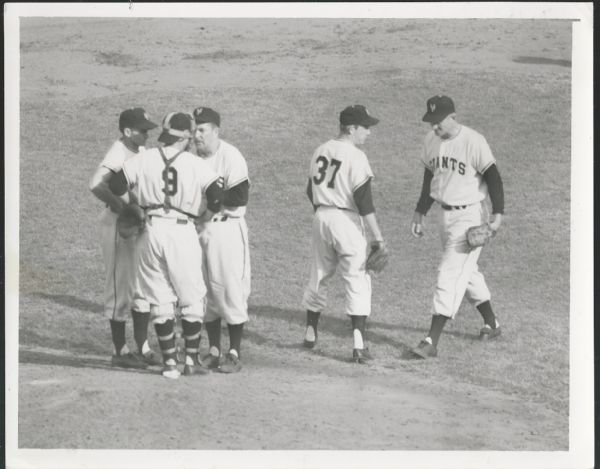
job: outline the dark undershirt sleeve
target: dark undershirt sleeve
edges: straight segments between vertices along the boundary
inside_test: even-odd
[[[375,212],[372,198],[371,181],[370,177],[364,184],[356,189],[353,194],[353,197],[358,209],[360,216],[365,216]]]
[[[308,181],[306,191],[307,196],[309,199],[313,207],[313,210],[316,211],[317,207],[314,203],[313,200],[312,185],[312,181],[310,177],[309,176]]]
[[[128,184],[125,176],[123,170],[121,170],[113,175],[109,180],[109,188],[114,195],[120,196],[126,193],[128,188]]]
[[[433,173],[427,168],[425,168],[424,173],[422,186],[421,193],[416,209],[417,212],[425,216],[431,207],[434,201],[434,200],[430,195],[431,186],[431,182],[433,177]]]
[[[224,192],[224,205],[230,207],[235,207],[246,206],[248,202],[249,196],[249,181],[245,180],[236,185]]]
[[[504,214],[504,200],[503,183],[499,172],[495,163],[493,164],[483,173],[483,177],[488,187],[488,193],[489,193],[492,206],[492,214],[497,214],[495,213]]]
[[[223,189],[219,182],[217,178],[206,190],[207,208],[214,213],[219,212],[223,199]]]

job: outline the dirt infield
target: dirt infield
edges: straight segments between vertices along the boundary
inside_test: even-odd
[[[176,383],[157,377],[155,372],[122,372],[111,370],[105,356],[60,354],[53,350],[23,348],[20,360],[26,364],[20,374],[23,407],[21,418],[23,422],[36,422],[36,432],[28,425],[21,426],[19,438],[33,448],[144,449],[353,450],[359,449],[380,450],[486,450],[539,450],[562,447],[561,417],[538,404],[478,386],[444,380],[431,381],[420,378],[413,368],[374,365],[366,370],[349,363],[334,366],[297,350],[287,356],[275,357],[268,353],[253,353],[245,362],[244,372],[231,376],[214,373],[205,378],[181,379]],[[122,419],[134,411],[135,418]],[[115,400],[115,391],[124,393]],[[139,429],[154,429],[142,434]]]
[[[570,128],[570,98],[571,22],[549,20],[251,19],[190,19],[28,18],[21,21],[21,183],[18,448],[69,449],[560,451],[569,450],[569,304]],[[245,332],[242,373],[168,381],[157,370],[134,372],[111,369],[109,322],[102,316],[102,266],[96,232],[100,206],[86,187],[88,179],[117,134],[116,119],[122,108],[142,104],[156,122],[172,110],[189,110],[199,104],[213,105],[223,115],[223,137],[238,146],[248,159],[252,184],[248,214],[253,272],[250,319]],[[461,119],[487,136],[506,183],[507,225],[482,260],[506,334],[497,343],[481,344],[476,340],[481,321],[466,303],[442,336],[438,360],[409,360],[407,351],[426,333],[438,249],[435,220],[430,220],[424,245],[409,240],[408,226],[420,186],[421,171],[416,160],[425,129],[420,121],[427,97],[439,91],[455,97]],[[382,121],[366,148],[376,175],[375,200],[394,258],[388,272],[374,279],[373,312],[368,338],[377,360],[366,368],[349,363],[350,331],[341,308],[341,286],[334,283],[316,351],[301,349],[304,314],[299,305],[306,275],[311,211],[303,194],[308,157],[319,142],[334,135],[338,110],[352,102],[364,102]],[[546,178],[541,182],[532,169],[537,167]]]

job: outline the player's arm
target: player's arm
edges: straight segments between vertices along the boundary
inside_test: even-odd
[[[120,170],[119,172],[113,175],[110,179],[108,184],[110,191],[114,194],[118,196],[124,195],[128,189],[128,183],[123,170]]]
[[[433,178],[433,174],[429,168],[425,168],[422,185],[420,198],[419,198],[411,224],[411,231],[414,237],[420,237],[423,235],[422,228],[422,219],[427,213],[435,200],[430,196],[431,188],[431,182]]]
[[[504,195],[502,179],[495,163],[493,164],[483,173],[483,177],[488,187],[488,191],[492,206],[492,216],[490,222],[490,226],[492,230],[497,231],[501,224],[504,211]]]
[[[312,184],[312,180],[310,176],[309,175],[306,190],[307,197],[308,197],[313,207],[313,209],[315,212],[318,207],[314,204],[313,197]]]
[[[92,193],[100,200],[108,205],[113,212],[118,213],[121,211],[124,204],[121,198],[118,196],[123,194],[126,190],[120,194],[115,193],[111,188],[111,183],[116,175],[112,170],[104,166],[99,166],[91,178],[89,183],[89,187]]]
[[[205,194],[207,202],[207,206],[206,210],[202,213],[200,218],[200,222],[205,222],[209,220],[213,217],[215,213],[219,212],[223,203],[223,198],[224,194],[222,182],[217,179],[206,188]]]
[[[227,207],[236,207],[245,206],[248,204],[249,196],[249,182],[247,179],[224,191],[223,197],[223,205]]]
[[[371,184],[371,177],[363,184],[354,190],[353,197],[359,213],[369,230],[372,234],[375,241],[383,242],[383,237],[380,228],[379,228],[375,214],[375,208],[373,202]]]

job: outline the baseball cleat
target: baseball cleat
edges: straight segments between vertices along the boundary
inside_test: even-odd
[[[151,350],[142,355],[141,353],[137,355],[139,359],[140,359],[144,362],[149,366],[161,366],[163,363],[161,357],[153,351]]]
[[[183,375],[185,376],[200,375],[205,375],[209,373],[209,370],[200,364],[191,365],[187,364],[185,364],[183,370]]]
[[[502,328],[498,327],[492,329],[489,325],[486,324],[480,331],[479,339],[482,341],[485,341],[493,339],[501,335],[501,329]]]
[[[215,356],[209,353],[203,357],[200,361],[203,367],[205,367],[212,370],[217,369],[219,368],[220,364],[220,357]]]
[[[239,357],[229,352],[225,357],[224,362],[220,365],[219,371],[223,373],[235,373],[240,371],[242,367]]]
[[[364,347],[366,348],[360,349],[353,349],[353,361],[356,363],[361,364],[365,364],[369,361],[373,359],[373,358],[368,348]]]
[[[303,342],[303,346],[306,348],[311,349],[315,347],[316,343],[316,341],[309,341],[305,339]]]
[[[311,327],[307,327],[305,334],[305,337],[303,342],[303,346],[306,348],[311,349],[315,347],[317,341],[318,335],[316,328],[312,329],[314,330],[314,334],[312,333],[313,331],[311,331]]]
[[[424,340],[422,340],[417,347],[413,348],[411,352],[418,357],[423,359],[437,356],[437,350],[435,346]]]
[[[177,368],[177,365],[167,364],[165,364],[162,371],[162,376],[163,376],[170,379],[177,379],[179,378],[181,374]]]
[[[116,367],[124,368],[141,369],[146,369],[148,365],[145,362],[138,358],[132,353],[128,353],[124,355],[113,355],[111,359],[111,366]]]

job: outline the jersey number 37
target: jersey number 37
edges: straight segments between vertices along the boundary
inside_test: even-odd
[[[342,162],[338,160],[333,158],[329,161],[325,156],[319,156],[316,160],[317,166],[318,164],[317,171],[319,173],[312,178],[314,184],[318,185],[324,182],[326,178],[329,168],[334,168],[330,171],[331,175],[328,179],[327,186],[329,188],[335,188],[334,184],[335,178],[341,166]]]

